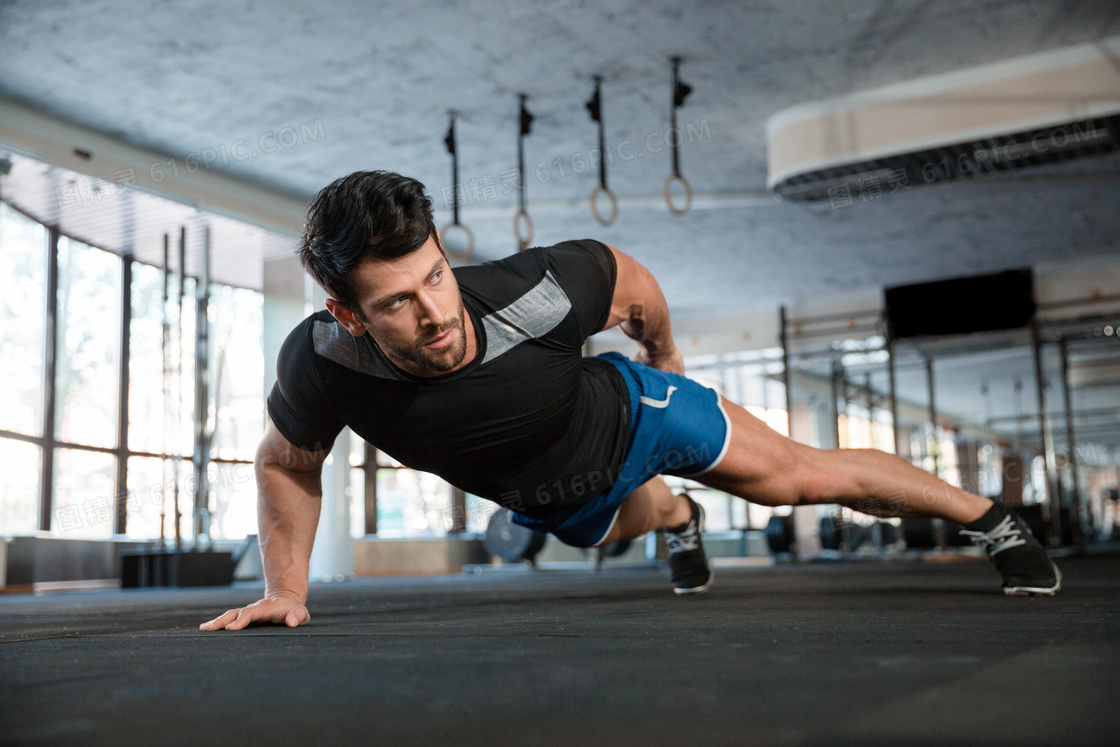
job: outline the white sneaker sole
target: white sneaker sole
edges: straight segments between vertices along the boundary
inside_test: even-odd
[[[674,590],[677,595],[692,595],[705,593],[711,587],[714,580],[714,573],[709,570],[709,577],[706,583],[701,586],[689,588],[679,588],[675,587]]]
[[[1051,564],[1054,569],[1056,575],[1056,579],[1054,585],[1048,588],[1044,587],[1030,587],[1026,586],[1004,587],[1004,594],[1010,596],[1053,596],[1058,592],[1061,586],[1061,573],[1057,566],[1051,561]]]

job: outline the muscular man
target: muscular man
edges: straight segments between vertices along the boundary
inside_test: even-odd
[[[257,454],[259,533],[266,584],[264,599],[204,623],[202,630],[239,629],[254,621],[306,624],[309,562],[321,504],[320,468],[344,425],[406,466],[436,474],[458,487],[512,509],[514,521],[579,547],[600,546],[660,529],[666,533],[672,582],[678,594],[704,593],[713,580],[702,546],[703,509],[686,496],[673,494],[659,474],[684,476],[751,501],[771,506],[832,503],[876,509],[882,515],[938,517],[958,523],[990,552],[1009,594],[1054,594],[1061,584],[1058,570],[1022,522],[989,499],[960,490],[894,456],[875,450],[820,450],[789,440],[717,393],[684,377],[682,356],[674,344],[666,301],[651,273],[622,251],[592,240],[567,241],[452,273],[434,226],[430,201],[419,181],[378,171],[352,173],[323,189],[311,205],[299,255],[305,268],[328,293],[327,308],[305,319],[287,338],[278,357],[278,380],[268,399],[269,422]],[[582,345],[590,335],[617,326],[640,343],[636,362],[614,353],[583,358]]]

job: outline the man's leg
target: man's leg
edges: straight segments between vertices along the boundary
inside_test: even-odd
[[[677,595],[693,595],[705,593],[712,586],[713,576],[701,541],[704,519],[703,509],[685,495],[675,495],[661,477],[654,477],[629,494],[622,503],[614,525],[600,545],[604,546],[618,540],[635,538],[654,530],[664,530],[667,548],[671,580]]]
[[[717,489],[766,505],[838,504],[878,516],[931,517],[946,519],[963,525],[974,541],[984,546],[1003,576],[1006,594],[1053,594],[1060,586],[1060,573],[1021,521],[987,498],[961,490],[895,456],[873,449],[820,450],[798,443],[774,431],[744,409],[725,399],[721,400],[733,426],[729,448],[718,465],[693,479]]]
[[[604,546],[620,540],[639,537],[650,531],[667,528],[677,527],[689,521],[691,517],[690,503],[685,496],[674,494],[661,477],[655,477],[642,485],[628,495],[620,507],[618,516],[612,529],[599,544]]]
[[[838,504],[881,516],[938,517],[965,525],[983,516],[993,504],[991,500],[959,489],[893,455],[875,449],[848,449],[822,450],[801,444],[780,434],[742,408],[723,398],[722,403],[732,423],[731,442],[723,460],[708,472],[693,479],[712,487],[766,505]]]

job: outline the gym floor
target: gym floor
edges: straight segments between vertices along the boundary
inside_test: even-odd
[[[986,561],[943,563],[838,563],[745,569],[719,568],[712,592],[699,598],[675,598],[663,570],[617,567],[591,571],[510,572],[419,578],[368,578],[311,589],[311,625],[293,629],[265,625],[236,632],[201,633],[196,626],[226,609],[258,599],[260,583],[220,589],[103,591],[42,597],[0,595],[0,743],[75,743],[79,740],[122,745],[233,743],[323,744],[340,742],[480,744],[730,744],[920,743],[1115,744],[1120,686],[1120,554],[1059,558],[1066,585],[1055,598],[1008,598],[999,593],[998,576]]]

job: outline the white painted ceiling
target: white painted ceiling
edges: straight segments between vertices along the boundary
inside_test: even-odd
[[[358,169],[385,168],[424,180],[446,219],[440,188],[450,186],[450,163],[442,142],[449,108],[459,109],[460,180],[493,177],[498,196],[477,201],[468,189],[462,219],[475,230],[482,260],[513,252],[513,193],[502,196],[500,172],[516,166],[516,93],[525,92],[537,121],[526,145],[529,169],[543,163],[553,176],[546,184],[530,176],[528,196],[538,243],[595,236],[637,256],[657,274],[676,313],[702,315],[757,310],[828,293],[1030,264],[1096,257],[1117,252],[1120,212],[1115,210],[1119,161],[1106,158],[1032,180],[918,189],[841,209],[780,203],[765,196],[765,121],[772,113],[793,104],[1120,34],[1120,4],[1112,0],[1003,2],[888,0],[681,3],[593,0],[432,2],[114,2],[110,0],[0,0],[0,95],[124,141],[180,157],[303,124],[321,128],[322,138],[217,167],[232,175],[307,199],[332,179]],[[674,217],[659,203],[662,182],[670,169],[668,151],[616,162],[609,170],[610,185],[627,201],[615,226],[600,228],[585,203],[596,176],[571,173],[572,156],[596,147],[596,131],[583,105],[592,91],[591,75],[602,74],[608,145],[628,139],[642,152],[647,134],[664,131],[669,121],[669,60],[672,53],[683,56],[682,78],[695,88],[679,117],[711,135],[681,147],[682,168],[698,195],[715,196],[709,207]],[[558,178],[558,157],[568,173]]]

